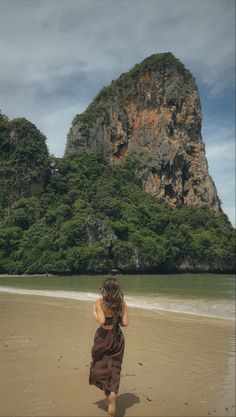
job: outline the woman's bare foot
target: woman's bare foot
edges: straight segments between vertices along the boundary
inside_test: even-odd
[[[111,392],[108,397],[108,413],[109,417],[113,417],[115,416],[116,408],[116,394],[113,392]]]

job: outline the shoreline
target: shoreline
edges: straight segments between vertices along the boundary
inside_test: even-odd
[[[19,295],[31,296],[52,298],[72,300],[93,302],[100,296],[96,293],[84,291],[83,292],[72,290],[46,290],[21,288],[9,287],[0,286],[0,294],[3,293]],[[128,307],[132,309],[138,309],[142,310],[147,311],[157,312],[165,314],[171,313],[172,314],[180,314],[199,317],[205,317],[208,319],[225,320],[229,320],[235,322],[235,316],[230,316],[216,315],[190,311],[184,310],[179,310],[171,308],[165,308],[162,306],[158,305],[150,307],[150,303],[145,302],[143,305],[135,300],[140,296],[129,296],[125,297]]]
[[[54,277],[58,275],[48,273],[46,274],[0,274],[0,278],[18,278],[24,277],[29,278],[46,277]]]
[[[104,277],[109,276],[113,276],[117,277],[127,275],[136,275],[134,276],[141,275],[199,275],[203,274],[212,275],[235,275],[235,270],[224,270],[226,271],[218,270],[197,270],[199,269],[194,270],[190,269],[191,270],[184,270],[180,269],[180,270],[167,271],[147,272],[149,271],[135,272],[136,271],[127,272],[117,271],[116,273],[112,272],[96,273],[74,273],[68,274],[64,273],[60,274],[46,273],[24,274],[26,273],[20,274],[0,274],[0,278],[18,278],[24,277],[28,278],[47,277],[54,277],[61,276],[65,277],[80,276],[91,276],[91,275]]]
[[[147,311],[140,309],[129,309],[130,325],[124,332],[126,344],[119,394],[117,398],[117,417],[132,416],[144,417],[197,416],[235,416],[234,387],[234,327],[231,321],[214,319],[191,315]],[[66,416],[97,417],[106,415],[102,391],[88,384],[88,372],[91,359],[90,351],[97,326],[92,316],[92,302],[44,297],[0,293],[0,301],[2,322],[0,356],[2,365],[1,396],[0,416]]]

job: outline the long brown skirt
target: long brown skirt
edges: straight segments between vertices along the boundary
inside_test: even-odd
[[[112,330],[107,330],[101,327],[97,329],[94,339],[94,344],[91,352],[92,360],[90,368],[89,383],[91,385],[95,385],[107,394],[114,392],[118,394],[120,379],[121,368],[123,359],[125,342],[124,341],[124,337],[120,327],[115,325]]]

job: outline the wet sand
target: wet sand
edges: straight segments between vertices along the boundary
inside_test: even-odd
[[[130,416],[144,417],[159,416],[199,416],[235,416],[234,375],[234,321],[189,315],[129,309],[130,326],[123,330],[126,341],[126,347],[119,394],[117,400],[117,417]],[[0,416],[106,416],[106,409],[102,391],[88,384],[88,376],[90,361],[90,351],[97,326],[91,314],[92,302],[0,293],[1,330],[0,349],[1,380],[0,385]]]

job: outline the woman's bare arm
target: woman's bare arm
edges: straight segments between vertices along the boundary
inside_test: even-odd
[[[122,320],[121,325],[125,327],[127,327],[129,323],[128,314],[127,307],[125,301],[123,301],[122,317]]]
[[[98,318],[96,309],[96,305],[94,302],[93,309],[93,314],[96,321],[98,322]]]
[[[94,303],[93,310],[93,314],[96,320],[100,325],[104,325],[105,321],[105,316],[101,305],[101,301],[99,300],[98,300]]]

